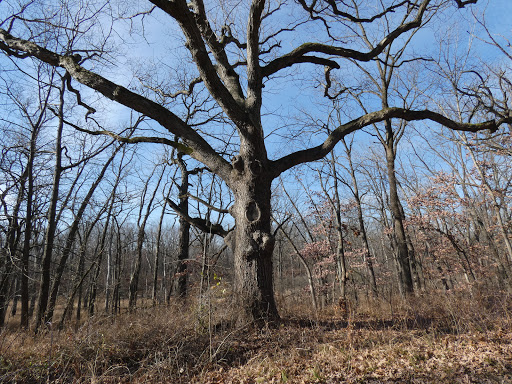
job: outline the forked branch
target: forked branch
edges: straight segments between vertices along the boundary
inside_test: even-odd
[[[325,58],[308,55],[309,54],[323,54],[335,57],[346,58],[364,62],[370,61],[380,54],[396,39],[403,34],[421,26],[424,14],[431,0],[424,0],[418,8],[417,14],[413,20],[402,24],[392,31],[379,42],[374,48],[367,52],[356,51],[356,50],[319,43],[305,43],[288,53],[272,61],[263,68],[263,76],[268,77],[282,69],[286,68],[298,63],[306,63],[304,62],[319,64],[338,69],[339,65],[334,60]]]
[[[283,172],[296,165],[321,159],[329,153],[339,141],[349,134],[365,127],[388,119],[397,118],[409,121],[430,120],[451,129],[458,131],[476,132],[484,130],[489,130],[494,133],[502,124],[508,123],[512,123],[512,117],[495,120],[490,120],[479,123],[461,123],[448,118],[436,112],[428,110],[411,110],[403,108],[386,108],[379,111],[369,113],[362,116],[338,127],[333,131],[329,135],[321,145],[292,153],[277,160],[272,162],[273,178],[277,177]]]

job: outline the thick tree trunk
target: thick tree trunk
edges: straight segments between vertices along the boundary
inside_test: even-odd
[[[279,319],[273,291],[273,276],[272,257],[274,246],[274,237],[271,231],[271,178],[266,175],[259,160],[243,160],[238,156],[233,163],[234,167],[232,180],[235,199],[231,212],[236,221],[236,227],[225,239],[234,252],[234,288],[236,308],[241,309],[237,316],[237,323],[247,323]]]

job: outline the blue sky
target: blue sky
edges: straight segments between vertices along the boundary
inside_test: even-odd
[[[271,158],[275,158],[304,145],[318,144],[323,136],[306,133],[299,134],[293,141],[287,136],[294,130],[300,132],[302,125],[307,123],[308,119],[322,120],[328,111],[321,88],[315,87],[322,78],[323,68],[315,68],[311,65],[300,65],[288,70],[286,76],[269,81],[266,85],[264,99],[264,128],[268,136],[268,151]],[[167,80],[164,75],[179,76],[187,65],[187,56],[182,47],[183,39],[175,23],[169,22],[169,18],[159,13],[147,18],[144,28],[140,26],[129,35],[130,22],[126,21],[117,25],[113,36],[120,44],[121,49],[127,48],[123,56],[113,55],[111,61],[117,65],[111,66],[107,73],[107,77],[126,86],[140,87],[134,72],[149,72],[148,79],[155,80],[158,74],[162,75],[162,80]],[[435,30],[429,29],[418,35],[413,47],[423,50],[434,46],[434,35],[443,29],[449,32],[458,29],[461,42],[467,41],[475,31],[478,38],[485,38],[478,29],[474,30],[472,26],[472,16],[468,12],[463,19],[453,6],[447,14],[454,17],[444,15],[444,24]],[[512,17],[512,0],[488,0],[471,7],[477,15],[485,11],[487,23],[492,31],[509,36]],[[129,119],[129,110],[115,103],[98,99],[94,93],[81,87],[81,92],[88,101],[97,100],[98,104],[105,104],[105,111],[96,117],[115,128],[124,125]],[[357,133],[359,144],[355,149],[364,153],[373,143],[372,139],[362,133]],[[480,51],[483,58],[487,57],[492,58],[496,51],[477,39],[475,43],[476,51]],[[347,119],[357,117],[361,112],[355,105],[346,104]],[[283,41],[283,53],[293,46],[286,36]],[[339,74],[347,76],[357,76],[354,71],[345,73],[342,69]],[[295,42],[308,39],[308,34],[303,34]],[[0,15],[6,8],[4,0],[0,6]],[[156,149],[152,153],[158,156],[164,152]],[[147,127],[162,130],[154,124]],[[291,18],[291,14],[286,14],[283,18]],[[223,15],[223,10],[218,10],[218,15]],[[463,50],[465,43],[460,43]],[[376,104],[374,110],[380,107]],[[7,59],[2,57],[0,62]]]

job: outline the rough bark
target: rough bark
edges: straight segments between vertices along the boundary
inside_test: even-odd
[[[3,258],[2,262],[4,265],[1,272],[0,285],[0,328],[4,327],[5,317],[7,312],[8,304],[9,300],[8,299],[9,290],[11,283],[11,275],[13,268],[13,264],[11,261],[9,251],[8,249],[2,249],[0,252],[0,258]]]
[[[231,212],[235,219],[235,229],[225,238],[234,253],[234,288],[236,308],[240,308],[237,321],[241,323],[247,323],[278,319],[278,313],[274,297],[273,284],[272,254],[274,247],[274,236],[271,232],[271,201],[270,185],[272,180],[259,160],[246,156],[240,156],[235,159],[232,178],[232,182],[235,199]]]

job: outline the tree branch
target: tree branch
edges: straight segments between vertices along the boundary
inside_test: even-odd
[[[163,97],[170,98],[174,99],[181,95],[187,96],[191,95],[196,85],[202,83],[202,80],[199,76],[198,78],[192,79],[187,88],[188,89],[182,89],[177,91],[173,93],[169,93],[165,92],[160,88],[154,87],[150,85],[145,83],[140,79],[138,79],[141,84],[145,87],[153,91]]]
[[[193,129],[173,113],[157,103],[131,91],[97,74],[86,69],[77,63],[77,57],[61,55],[46,49],[32,42],[17,38],[0,28],[0,48],[8,54],[12,51],[25,53],[29,56],[36,58],[52,66],[65,68],[73,78],[82,84],[97,91],[106,97],[145,115],[156,121],[171,133],[182,138],[191,150],[190,156],[206,165],[226,181],[229,181],[229,175],[231,167],[227,161],[217,154],[213,148]],[[161,139],[163,143],[167,139]],[[8,47],[7,51],[4,46]]]
[[[372,49],[368,52],[362,52],[350,49],[318,43],[305,43],[289,53],[282,56],[272,61],[263,68],[263,76],[267,77],[283,69],[302,62],[305,55],[309,53],[320,53],[333,56],[346,58],[366,62],[371,60],[378,55],[398,37],[404,33],[413,29],[421,26],[422,19],[430,0],[424,0],[418,9],[417,15],[412,21],[402,24],[385,37]],[[338,64],[325,64],[325,61],[322,65],[327,65],[337,69],[340,68]]]
[[[224,238],[230,231],[225,230],[220,224],[214,224],[207,220],[200,218],[193,218],[186,214],[184,214],[174,202],[168,198],[166,198],[167,203],[173,210],[177,214],[182,218],[192,225],[204,232],[218,235]]]
[[[212,205],[198,197],[195,196],[189,193],[185,194],[187,195],[178,196],[180,197],[178,198],[187,197],[191,198],[199,202],[204,205],[208,208],[214,211],[221,213],[228,214],[230,210],[226,209],[218,208]]]
[[[436,112],[428,110],[411,110],[403,108],[386,108],[379,111],[369,113],[362,116],[338,127],[329,134],[325,141],[321,145],[292,153],[277,160],[273,161],[269,168],[273,170],[273,178],[277,177],[283,172],[296,165],[321,159],[329,153],[339,141],[349,134],[367,126],[373,124],[389,119],[398,118],[408,121],[427,120],[433,121],[453,130],[461,131],[476,132],[488,129],[494,133],[503,123],[512,123],[512,117],[496,120],[491,120],[480,123],[461,123],[450,119]]]
[[[230,65],[224,47],[218,40],[207,20],[202,0],[195,0],[189,4],[183,0],[168,1],[164,0],[149,0],[177,21],[186,39],[186,45],[197,67],[203,82],[212,96],[226,113],[235,123],[239,127],[244,126],[245,120],[244,100],[241,86],[238,79],[238,75]],[[205,40],[217,62],[217,66],[213,64],[205,44]]]
[[[324,0],[331,8],[333,15],[342,17],[352,22],[357,23],[371,23],[377,19],[381,18],[389,13],[394,12],[398,8],[410,3],[410,0],[405,0],[397,4],[391,6],[385,9],[381,12],[371,17],[363,18],[357,17],[349,13],[342,11],[338,8],[335,0]],[[324,11],[323,6],[320,11],[315,10],[314,8],[318,1],[314,0],[311,6],[307,5],[306,0],[298,0],[299,4],[303,7],[303,9],[310,13],[310,16],[314,19],[322,17],[317,16],[313,16],[320,14]]]
[[[259,108],[261,104],[261,86],[262,80],[259,56],[259,35],[263,9],[265,4],[265,0],[253,0],[251,6],[249,16],[247,31],[247,79],[248,85],[246,102],[249,108]]]
[[[458,8],[464,8],[466,5],[471,4],[476,4],[478,0],[455,0],[456,4],[457,4]]]
[[[167,145],[177,149],[179,151],[189,155],[194,151],[190,148],[183,144],[166,138],[158,137],[149,137],[145,136],[133,137],[128,137],[122,136],[114,132],[106,130],[91,130],[80,127],[68,121],[65,121],[66,124],[81,132],[86,133],[92,135],[98,136],[102,135],[111,137],[117,141],[124,143],[134,144],[139,143],[155,143]]]

